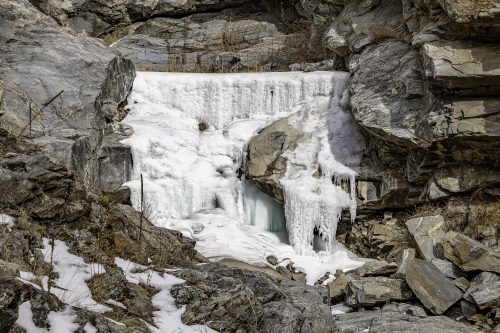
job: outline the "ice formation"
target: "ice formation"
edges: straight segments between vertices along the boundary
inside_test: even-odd
[[[280,258],[291,258],[296,265],[308,273],[308,281],[323,271],[357,267],[362,264],[350,259],[345,251],[341,253],[316,255],[312,250],[313,231],[315,226],[329,244],[333,243],[337,221],[342,209],[349,208],[355,212],[354,190],[343,191],[342,182],[354,187],[355,166],[359,164],[362,142],[359,131],[346,108],[348,101],[347,84],[350,74],[342,72],[219,74],[146,73],[137,74],[132,93],[128,100],[130,112],[123,122],[133,128],[135,134],[122,142],[131,146],[134,160],[133,180],[125,184],[131,189],[133,205],[140,209],[140,174],[144,179],[144,206],[149,217],[155,224],[178,230],[197,241],[197,249],[204,255],[215,260],[229,257],[257,265],[266,265],[266,257],[272,253]],[[263,128],[277,120],[290,115],[289,122],[301,128],[304,138],[295,151],[287,152],[288,168],[282,183],[285,190],[285,209],[261,192],[241,175],[246,144]],[[285,228],[284,215],[294,250],[269,231],[283,232]],[[319,168],[322,172],[319,178],[313,177]],[[315,256],[304,261],[300,255]]]
[[[364,141],[348,109],[348,94],[346,82],[341,82],[336,84],[332,93],[332,97],[325,106],[323,102],[309,103],[306,109],[289,117],[289,123],[302,133],[303,139],[294,151],[287,151],[284,155],[287,159],[287,170],[285,176],[280,182],[283,187],[285,196],[285,209],[287,225],[291,244],[299,253],[307,255],[313,252],[313,240],[315,228],[325,241],[327,252],[333,252],[334,241],[338,222],[344,209],[348,208],[353,222],[356,212],[355,179],[356,171],[359,166],[364,146]]]

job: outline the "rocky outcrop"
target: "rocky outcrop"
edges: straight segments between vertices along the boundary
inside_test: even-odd
[[[183,315],[183,322],[189,325],[203,321],[209,322],[210,327],[221,331],[242,329],[248,332],[254,330],[260,331],[285,332],[332,332],[332,322],[329,313],[329,305],[322,303],[327,289],[321,288],[315,288],[293,281],[284,278],[276,279],[261,273],[248,271],[244,269],[221,267],[216,264],[207,264],[196,270],[183,270],[174,274],[188,282],[184,285],[178,285],[171,290],[178,304],[188,304],[187,310]]]
[[[105,139],[105,135],[115,132],[111,122],[118,120],[119,107],[126,99],[135,76],[135,72],[133,64],[109,51],[102,41],[92,38],[75,36],[73,31],[58,26],[53,20],[39,12],[26,1],[21,0],[12,2],[0,2],[2,13],[2,34],[0,42],[2,48],[0,70],[1,75],[0,88],[1,103],[0,107],[1,121],[0,126],[15,136],[29,138],[46,154],[71,170],[76,170],[89,191],[110,190],[117,189],[129,177],[131,158],[126,148],[109,139]],[[116,169],[112,175],[107,172],[100,173],[100,169]]]

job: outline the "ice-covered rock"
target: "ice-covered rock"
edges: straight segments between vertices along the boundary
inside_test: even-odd
[[[355,125],[348,111],[347,73],[333,72],[298,73],[283,73],[220,74],[138,73],[129,101],[130,112],[123,122],[133,127],[134,133],[131,138],[122,142],[132,146],[134,161],[133,181],[128,182],[134,206],[140,210],[140,174],[144,180],[144,194],[143,207],[155,224],[178,230],[197,241],[197,247],[202,254],[213,259],[232,258],[252,264],[266,265],[266,257],[272,254],[277,255],[278,259],[291,258],[299,270],[306,270],[308,283],[313,283],[327,271],[334,271],[347,263],[352,268],[360,266],[360,262],[352,262],[347,255],[340,260],[331,258],[317,262],[317,269],[313,274],[303,267],[314,266],[313,262],[293,258],[294,252],[290,246],[281,243],[277,236],[266,231],[284,232],[283,207],[263,194],[242,177],[245,146],[260,130],[278,119],[289,116],[288,122],[299,129],[303,138],[294,151],[285,152],[288,163],[287,172],[282,180],[285,191],[285,214],[291,242],[297,253],[314,255],[312,245],[314,226],[327,239],[328,249],[333,248],[335,229],[342,209],[348,208],[355,217],[354,168],[360,159],[361,148],[359,131],[349,132]],[[341,185],[346,183],[351,186],[346,191]],[[322,175],[314,177],[319,168]],[[205,227],[200,232],[199,223]]]

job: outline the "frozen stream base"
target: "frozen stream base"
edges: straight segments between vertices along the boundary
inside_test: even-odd
[[[130,188],[134,207],[140,209],[140,174],[144,179],[144,199],[147,215],[156,225],[178,230],[196,241],[196,250],[212,260],[231,258],[260,266],[269,265],[265,258],[274,254],[279,260],[290,259],[296,268],[307,273],[307,283],[312,284],[327,272],[334,272],[338,269],[352,269],[363,265],[333,240],[342,209],[350,209],[353,217],[355,212],[354,190],[343,191],[342,183],[354,186],[355,167],[359,164],[362,148],[361,136],[347,108],[348,102],[347,84],[350,74],[341,72],[220,74],[149,73],[139,72],[128,102],[130,111],[123,123],[132,127],[135,134],[122,142],[131,146],[134,163],[132,180],[124,185]],[[285,190],[285,209],[258,190],[254,184],[240,177],[247,144],[259,131],[276,120],[291,115],[289,122],[304,134],[304,139],[294,152],[287,152],[288,168],[282,183]],[[313,231],[316,227],[326,241],[326,251],[313,252]],[[272,231],[282,234],[285,230],[285,217],[291,245],[283,243]],[[319,167],[322,173],[319,178],[312,177]]]

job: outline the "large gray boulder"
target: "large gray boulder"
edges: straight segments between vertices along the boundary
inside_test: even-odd
[[[413,311],[414,305],[403,303],[393,303],[384,306],[380,310],[355,312],[339,315],[335,315],[335,326],[340,333],[372,332],[385,333],[389,332],[396,333],[414,333],[431,332],[454,333],[477,333],[482,332],[474,326],[466,324],[444,316],[433,316],[421,317],[418,311]]]
[[[384,277],[366,277],[358,280],[353,280],[348,283],[345,289],[346,293],[346,304],[353,307],[366,306],[372,306],[378,304],[383,304],[389,301],[401,301],[410,300],[415,297],[412,291],[404,280],[392,279]]]
[[[495,282],[485,283],[480,286],[476,290],[469,293],[470,296],[473,300],[475,304],[477,304],[480,309],[493,308],[500,306],[500,280]]]
[[[277,121],[271,125],[267,127],[258,135],[249,142],[248,149],[246,167],[246,176],[254,181],[261,190],[279,202],[284,203],[284,194],[283,189],[279,181],[285,175],[287,164],[287,159],[281,155],[288,150],[294,150],[303,139],[300,130],[289,123],[289,117]]]
[[[446,234],[446,235],[443,241],[444,254],[447,258],[464,271],[473,271],[478,270],[497,273],[500,274],[500,253],[491,249],[476,241],[464,235],[451,231]]]
[[[438,268],[428,261],[417,259],[415,259],[409,263],[406,275],[406,280],[413,291],[425,307],[435,314],[439,315],[443,313],[462,297],[463,293],[452,283],[444,275]]]
[[[433,258],[443,258],[442,241],[446,233],[445,228],[445,222],[443,216],[438,215],[436,216],[428,216],[411,219],[406,222],[406,225],[415,243],[419,253],[423,259],[430,260]]]
[[[133,63],[110,52],[101,40],[92,38],[75,36],[73,31],[58,26],[54,20],[41,13],[26,0],[0,1],[2,35],[0,35],[0,44],[2,51],[0,55],[0,94],[3,98],[0,107],[1,120],[0,127],[17,136],[32,138],[34,144],[42,148],[45,154],[70,169],[78,172],[89,190],[93,191],[117,189],[123,182],[128,180],[131,163],[130,153],[116,141],[104,140],[104,133],[113,133],[113,128],[109,125],[120,119],[120,106],[125,100],[131,88],[135,75]],[[99,174],[100,163],[107,163],[109,168],[115,168],[114,174],[105,173]],[[108,158],[107,162],[98,160]],[[119,156],[115,161],[114,156]]]

